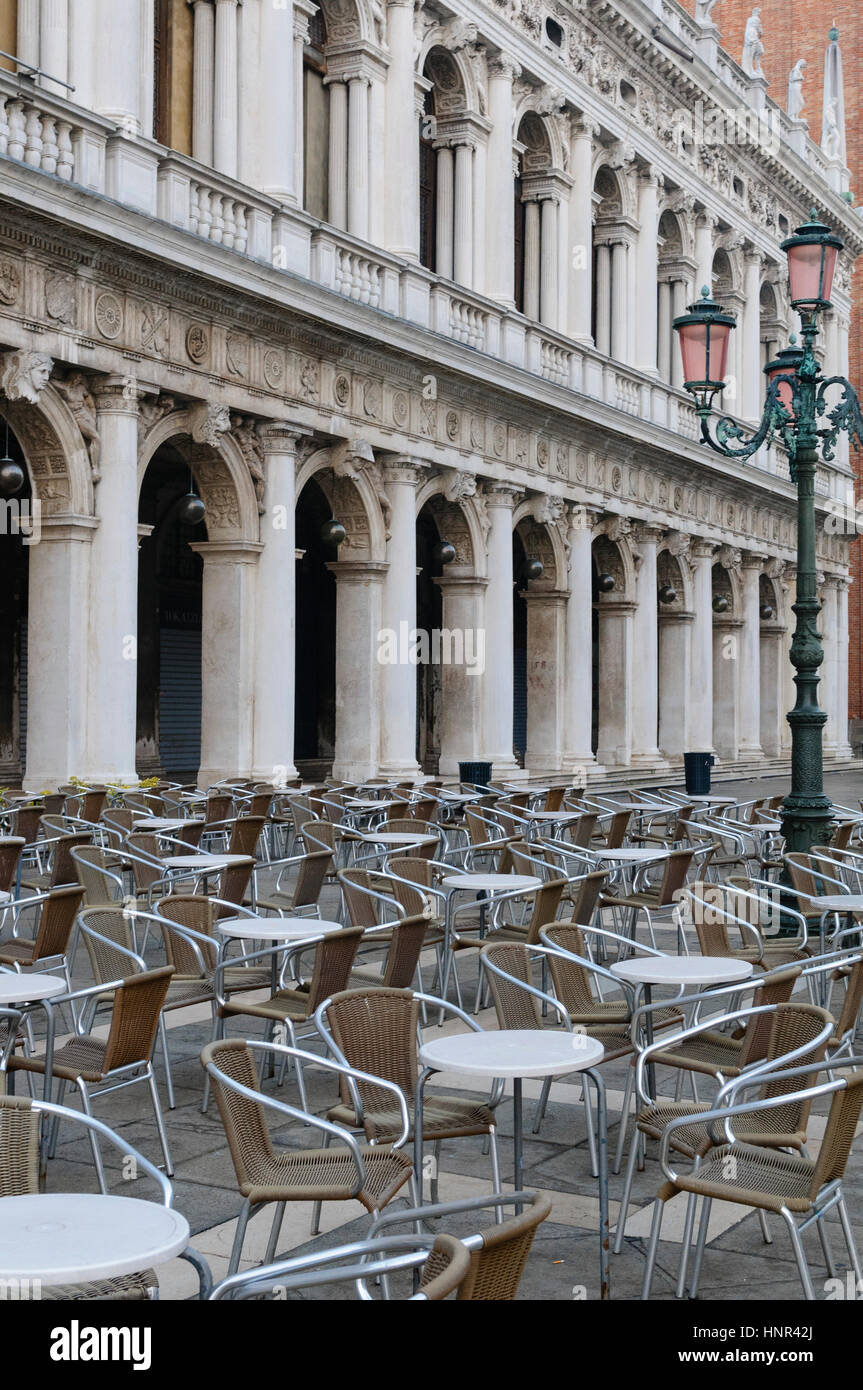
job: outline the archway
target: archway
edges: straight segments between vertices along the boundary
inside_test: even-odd
[[[314,478],[305,483],[297,502],[296,531],[297,558],[296,609],[295,763],[302,775],[315,779],[329,771],[335,752],[336,726],[335,693],[336,639],[336,579],[328,566],[338,559],[338,548],[322,538],[321,529],[332,516],[331,505],[318,479]]]
[[[592,588],[594,601],[593,676],[593,733],[592,746],[598,762],[611,766],[628,765],[632,747],[632,620],[636,605],[633,598],[634,576],[631,557],[626,556],[619,543],[604,533],[594,539],[592,548],[594,575]]]
[[[690,745],[689,727],[692,650],[692,628],[694,616],[691,587],[683,565],[678,557],[665,548],[657,556],[658,654],[658,716],[657,745],[666,757],[679,760]]]
[[[724,760],[733,762],[737,759],[739,742],[739,639],[743,621],[741,617],[738,586],[732,571],[717,562],[712,569],[713,649],[713,742],[719,756]]]
[[[786,629],[784,618],[784,601],[781,583],[766,574],[760,574],[759,581],[760,732],[761,746],[766,756],[777,757],[782,755],[785,724],[784,691],[786,659],[784,648]]]
[[[592,331],[597,351],[618,361],[626,361],[628,338],[629,266],[630,235],[624,223],[624,202],[621,184],[614,172],[603,164],[596,173],[593,192],[596,209],[593,242]]]
[[[0,498],[0,590],[4,595],[0,613],[0,779],[17,786],[24,772],[27,742],[27,701],[28,603],[30,545],[24,541],[39,539],[40,518],[34,513],[32,488],[21,445],[10,430],[4,440],[4,453],[24,470],[24,485],[14,496]]]

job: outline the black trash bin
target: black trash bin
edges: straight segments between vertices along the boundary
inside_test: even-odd
[[[481,788],[488,788],[492,773],[492,763],[480,761],[459,762],[459,776],[461,783],[469,783]]]
[[[691,795],[704,795],[710,793],[711,779],[711,774],[710,770],[715,760],[714,754],[703,752],[684,752],[685,784],[686,792]]]

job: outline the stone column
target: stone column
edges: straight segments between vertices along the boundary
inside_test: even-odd
[[[470,666],[465,662],[444,662],[441,666],[441,726],[439,771],[442,776],[458,776],[458,762],[476,760],[484,756],[482,737],[482,705],[483,683],[488,657],[484,647],[480,648],[477,636],[484,628],[484,596],[488,581],[473,575],[450,575],[446,573],[434,582],[439,585],[442,595],[442,628],[449,632],[461,632],[465,643],[470,632],[475,662]],[[478,661],[481,650],[483,661]]]
[[[490,483],[484,489],[489,525],[487,544],[488,585],[485,596],[486,668],[483,677],[483,757],[493,763],[493,777],[510,776],[518,769],[513,753],[513,703],[514,685],[513,628],[512,513],[517,494],[516,490],[503,484]]]
[[[592,620],[592,525],[599,512],[575,504],[569,511],[569,599],[565,610],[566,630],[565,679],[564,692],[564,767],[575,774],[596,763],[592,748],[592,685],[593,681]]]
[[[637,579],[636,649],[637,677],[633,682],[632,764],[654,764],[662,760],[657,743],[658,727],[658,628],[657,599],[657,545],[662,534],[661,527],[641,524],[634,533],[634,543],[641,558]]]
[[[382,606],[382,591],[386,565],[366,560],[332,562],[328,567],[335,574],[337,583],[336,612],[336,720],[335,753],[332,776],[349,780],[362,780],[378,773],[380,738],[380,666],[378,659]]]
[[[786,629],[780,613],[774,621],[761,621],[760,632],[760,723],[761,745],[765,756],[778,759],[782,753],[782,730],[785,712],[783,705],[783,648]]]
[[[192,156],[199,162],[209,165],[213,164],[213,109],[215,70],[215,11],[211,0],[194,0],[192,140]]]
[[[201,720],[201,763],[197,784],[203,788],[231,776],[249,777],[253,754],[253,718],[256,694],[253,678],[255,655],[256,585],[262,545],[244,540],[221,540],[191,544],[191,548],[203,557],[201,667],[202,689]]]
[[[671,284],[666,278],[658,283],[657,331],[658,343],[658,371],[661,378],[670,384],[672,379],[672,368],[674,353],[678,350],[673,342]]]
[[[713,742],[717,753],[723,761],[734,762],[738,759],[739,739],[740,686],[738,679],[743,620],[734,616],[715,616],[713,626]]]
[[[847,758],[852,757],[852,749],[849,740],[849,634],[848,611],[848,591],[850,580],[846,577],[839,577],[837,584],[837,709],[836,717],[837,729],[837,756]]]
[[[692,627],[689,708],[690,748],[682,751],[713,751],[713,623],[712,600],[712,568],[715,546],[712,542],[696,540],[690,546],[690,559],[692,574],[694,619]]]
[[[97,110],[131,132],[140,131],[139,90],[140,41],[139,0],[100,0],[98,40],[100,53],[106,55],[105,60],[96,64]]]
[[[332,225],[343,230],[347,230],[347,216],[348,109],[347,90],[345,82],[339,78],[327,79],[330,94],[329,121],[328,198],[328,219]]]
[[[231,178],[237,178],[238,144],[238,57],[237,34],[237,0],[215,0],[215,60],[213,138],[213,161],[215,169]]]
[[[154,37],[155,27],[155,0],[138,0],[138,41],[139,45],[138,72],[138,91],[137,110],[141,131],[145,138],[153,139],[155,135],[154,124],[154,75],[155,53]]]
[[[263,192],[280,201],[293,203],[299,199],[294,167],[296,106],[294,88],[296,69],[294,59],[294,20],[292,0],[286,0],[279,6],[268,3],[260,7],[260,84],[256,99],[260,112],[258,127],[261,143],[259,157]]]
[[[387,464],[385,474],[386,492],[391,504],[386,553],[387,569],[383,583],[382,627],[395,633],[400,656],[416,626],[416,587],[417,565],[416,536],[416,503],[417,485],[423,474],[421,461],[395,455]],[[416,756],[417,728],[417,666],[400,661],[381,666],[381,775],[402,778],[416,778],[421,775]],[[406,632],[407,639],[403,644],[399,636]]]
[[[21,62],[35,69],[40,66],[40,0],[18,0],[17,9],[17,28],[16,53]]]
[[[436,229],[435,250],[436,272],[447,279],[453,279],[454,184],[453,179],[453,153],[451,147],[445,144],[437,146]]]
[[[611,248],[608,243],[599,243],[596,249],[596,271],[595,282],[596,304],[596,347],[599,352],[607,356],[611,354]]]
[[[538,320],[540,305],[540,214],[538,201],[534,198],[529,198],[525,203],[524,272],[523,312],[529,319]]]
[[[635,364],[641,371],[657,374],[657,332],[656,293],[658,254],[658,191],[662,178],[651,169],[639,180],[639,214],[640,228],[636,253],[638,289],[636,304],[636,347]]]
[[[413,0],[389,0],[387,7],[387,37],[390,56],[386,87],[386,136],[384,152],[387,189],[393,194],[386,201],[386,250],[416,262],[419,252],[419,145],[415,99]]]
[[[796,599],[796,569],[793,563],[786,563],[782,585],[783,611],[786,634],[782,644],[782,703],[783,717],[781,725],[781,737],[782,753],[784,757],[790,756],[792,741],[791,729],[787,719],[787,713],[794,707],[796,700],[796,686],[794,680],[795,671],[790,661],[790,645],[796,619],[792,606]],[[846,683],[846,709],[847,707],[847,681]]]
[[[591,340],[592,304],[592,229],[593,206],[592,201],[592,138],[599,133],[599,128],[584,117],[572,121],[571,165],[573,180],[569,203],[568,249],[567,260],[569,268],[568,312],[568,332],[574,338],[588,344]]]
[[[86,108],[92,108],[96,100],[96,48],[92,40],[97,24],[97,0],[69,0],[69,81],[75,86],[75,91],[69,94],[76,104]],[[19,1],[19,13],[22,8]]]
[[[566,591],[532,591],[529,587],[524,594],[527,605],[527,643],[526,666],[527,702],[527,745],[525,755],[525,767],[534,773],[559,772],[563,765],[565,702],[566,613],[569,596]]]
[[[543,200],[541,204],[540,265],[540,320],[545,326],[554,329],[558,327],[558,279],[559,259],[557,227],[559,207],[556,199],[550,197]]]
[[[748,251],[744,259],[744,300],[741,339],[741,361],[742,381],[738,382],[738,398],[734,409],[746,419],[753,421],[760,419],[763,401],[763,381],[761,369],[760,321],[761,255],[756,251]]]
[[[89,653],[89,582],[91,545],[98,522],[90,518],[57,517],[43,517],[40,543],[29,548],[27,659],[27,746],[23,785],[27,791],[38,792],[67,782],[71,774],[82,776],[87,765],[87,694]]]
[[[696,220],[695,241],[696,281],[694,299],[699,298],[703,286],[707,285],[712,293],[713,263],[714,248],[713,243],[714,231],[717,224],[715,217],[707,213],[701,213]]]
[[[472,258],[472,288],[478,293],[485,294],[486,274],[486,251],[487,237],[486,214],[487,152],[487,145],[484,138],[478,137],[473,149],[473,176],[472,199],[473,221]],[[511,205],[515,206],[512,198]]]
[[[303,52],[309,37],[309,9],[308,0],[295,1],[293,8],[293,100],[294,104],[293,117],[294,140],[293,149],[294,170],[293,177],[297,204],[304,207],[304,75]]]
[[[137,473],[139,392],[122,378],[106,378],[93,389],[101,446],[101,480],[96,491],[96,512],[99,524],[93,536],[91,554],[87,667],[87,726],[85,764],[77,773],[94,782],[135,780],[137,665],[138,480]]]
[[[295,658],[296,637],[295,494],[296,452],[299,439],[309,432],[285,423],[274,422],[261,429],[265,473],[264,512],[261,519],[262,551],[258,562],[254,670],[254,710],[252,776],[269,782],[295,777],[294,758]]]
[[[672,386],[681,389],[684,381],[682,358],[679,345],[673,341],[675,335],[669,323],[670,352],[669,350],[671,368],[670,379]],[[671,283],[671,321],[686,311],[687,291],[687,284],[685,280],[677,279]]]
[[[663,755],[681,762],[683,752],[694,750],[691,734],[692,643],[695,614],[691,612],[660,609],[658,613],[658,743]]]
[[[633,619],[638,605],[631,600],[612,595],[601,596],[599,603],[598,654],[599,688],[599,705],[597,763],[609,766],[628,766],[632,759],[633,735]]]
[[[488,107],[491,124],[487,152],[486,205],[486,291],[489,296],[507,307],[514,306],[513,274],[514,270],[513,244],[514,240],[513,154],[512,127],[513,80],[521,74],[520,66],[503,52],[488,64]]]
[[[40,66],[46,73],[63,81],[67,80],[69,40],[68,23],[68,0],[41,0],[40,29]],[[59,95],[66,96],[66,88],[43,77],[40,81],[42,86]]]
[[[836,576],[829,574],[824,577],[821,587],[822,608],[819,625],[824,653],[824,657],[820,670],[819,703],[827,714],[823,738],[823,749],[826,756],[835,756],[838,742],[837,731],[838,643],[838,623]]]
[[[473,145],[460,143],[455,150],[454,201],[455,206],[454,223],[453,280],[467,288],[472,288],[473,281]]]
[[[368,145],[369,182],[368,239],[374,246],[382,246],[384,242],[386,189],[384,163],[381,155],[384,148],[386,127],[385,110],[386,93],[382,74],[376,71],[371,74],[368,98],[368,124],[369,128]]]
[[[610,355],[616,362],[625,363],[628,359],[627,347],[628,339],[628,309],[630,301],[628,290],[628,247],[626,243],[619,241],[613,244],[611,252],[611,340]]]
[[[757,758],[763,756],[760,740],[760,594],[759,582],[764,555],[745,553],[742,558],[742,589],[743,625],[740,636],[740,656],[738,667],[740,687],[739,710],[739,754],[741,758]]]
[[[352,76],[348,82],[348,178],[347,207],[348,231],[362,240],[368,240],[369,189],[369,173],[368,78],[364,76]]]

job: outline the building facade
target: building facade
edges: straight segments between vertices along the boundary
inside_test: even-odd
[[[746,424],[760,417],[764,364],[793,328],[780,242],[815,206],[846,240],[822,345],[826,368],[847,374],[851,273],[863,230],[829,159],[719,45],[713,26],[669,0],[415,4],[408,0],[171,0],[0,0],[6,70],[0,70],[0,407],[8,426],[7,455],[26,472],[0,540],[7,596],[0,695],[0,767],[36,790],[67,779],[126,780],[158,770],[196,774],[203,785],[233,773],[275,780],[324,765],[340,776],[454,774],[461,759],[488,758],[497,775],[554,774],[588,780],[631,768],[644,775],[677,767],[685,749],[714,749],[722,765],[750,769],[788,758],[796,514],[786,455],[774,446],[739,467],[702,446],[670,324],[705,282],[738,317],[724,409]],[[827,758],[848,756],[848,537],[820,526]],[[817,477],[821,519],[854,493],[845,445]],[[190,489],[205,502],[204,521],[187,523]]]

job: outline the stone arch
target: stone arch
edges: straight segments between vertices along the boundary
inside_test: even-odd
[[[381,0],[320,0],[326,25],[327,36],[330,43],[364,40],[383,46],[386,36],[386,20],[385,7]]]
[[[442,538],[451,542],[456,548],[456,558],[447,568],[447,576],[478,574],[480,569],[479,557],[485,554],[484,535],[479,512],[472,493],[468,491],[452,500],[447,495],[447,487],[452,484],[452,477],[440,475],[427,481],[418,491],[416,504],[417,516],[425,505],[429,505]]]
[[[679,260],[683,258],[690,259],[694,258],[694,236],[692,223],[678,211],[666,205],[660,212],[658,228],[660,243],[660,258]]]
[[[624,177],[620,171],[613,169],[607,162],[601,149],[594,161],[592,183],[597,219],[616,220],[623,218],[635,217],[637,212],[631,180]]]
[[[762,572],[759,578],[759,609],[766,604],[772,608],[773,612],[771,618],[761,617],[761,621],[773,624],[780,624],[784,622],[784,602],[781,584],[769,574]]]
[[[149,463],[159,448],[170,443],[190,468],[206,506],[207,533],[210,540],[259,540],[259,508],[251,473],[238,442],[229,432],[218,434],[216,443],[196,442],[193,437],[193,406],[168,413],[147,428],[146,424],[139,444],[138,471],[139,493]]]
[[[479,111],[479,98],[473,73],[462,52],[454,52],[432,41],[421,60],[421,71],[424,78],[431,83],[434,94],[434,112],[438,121]]]
[[[86,444],[72,412],[55,387],[49,384],[41,391],[37,404],[23,399],[3,402],[0,411],[18,440],[27,466],[34,497],[39,499],[45,516],[66,515],[89,516],[94,514],[93,478]]]
[[[666,544],[657,551],[657,583],[658,589],[668,584],[675,589],[677,596],[673,603],[661,606],[663,612],[670,614],[694,611],[694,598],[690,568],[683,557],[674,554]]]
[[[315,451],[304,463],[297,474],[296,493],[298,500],[307,482],[314,477],[330,502],[334,517],[344,525],[347,534],[339,555],[340,560],[384,562],[386,555],[388,501],[380,479],[379,468],[372,460],[354,456],[331,446]],[[341,452],[344,456],[344,463],[333,456]]]
[[[739,255],[736,251],[730,251],[722,246],[715,250],[712,263],[712,295],[721,303],[724,296],[742,294],[742,267]]]
[[[567,570],[565,548],[558,528],[535,518],[533,511],[534,504],[529,501],[521,504],[515,511],[513,518],[514,530],[518,532],[524,546],[526,555],[540,559],[544,567],[542,576],[537,580],[530,582],[530,591],[564,589]]]
[[[740,617],[742,610],[742,598],[739,574],[735,568],[728,568],[717,561],[712,568],[712,597],[721,596],[728,600],[729,606],[725,613],[721,615],[727,619]]]
[[[607,521],[601,523],[593,532],[592,548],[593,562],[597,573],[610,573],[615,579],[615,588],[611,591],[611,596],[618,601],[622,599],[635,600],[636,568],[631,544],[626,536],[613,537],[608,535],[608,528],[614,524]]]
[[[522,169],[525,174],[543,173],[551,169],[566,169],[567,155],[557,123],[534,109],[529,97],[518,110],[515,117],[516,140],[525,147],[522,157]]]

